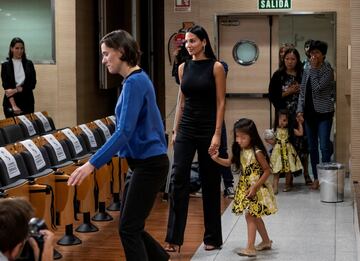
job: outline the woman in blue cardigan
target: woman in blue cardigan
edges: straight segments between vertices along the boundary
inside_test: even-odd
[[[12,117],[17,115],[33,113],[34,111],[34,99],[33,90],[36,84],[36,73],[32,61],[27,59],[25,51],[25,46],[24,41],[20,38],[16,37],[10,42],[8,59],[1,65],[1,76],[3,88],[5,89],[5,93],[3,101],[4,117]]]
[[[147,74],[138,66],[140,51],[136,42],[130,34],[122,30],[116,30],[103,37],[101,41],[102,62],[111,74],[119,74],[124,78],[122,92],[118,99],[115,110],[116,120],[116,130],[109,140],[92,156],[88,162],[74,171],[68,181],[68,185],[74,186],[81,183],[95,168],[99,168],[110,160],[114,154],[127,159],[131,171],[127,174],[120,219],[119,231],[127,261],[150,260],[169,260],[169,255],[156,240],[151,237],[144,229],[146,219],[149,215],[157,194],[167,175],[169,167],[164,129],[160,113],[157,104],[153,85]]]

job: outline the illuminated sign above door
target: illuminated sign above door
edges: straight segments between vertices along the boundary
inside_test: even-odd
[[[261,10],[286,10],[291,9],[291,0],[258,0],[258,9]]]

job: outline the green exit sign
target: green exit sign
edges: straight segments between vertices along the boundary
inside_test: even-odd
[[[258,9],[261,10],[276,10],[291,9],[291,0],[258,0]]]

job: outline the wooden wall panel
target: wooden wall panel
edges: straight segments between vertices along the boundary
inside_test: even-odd
[[[72,126],[76,125],[76,40],[76,26],[75,21],[76,6],[75,1],[69,0],[63,1],[55,1],[56,27],[56,48],[57,66],[58,70],[57,73],[58,79],[56,93],[58,101],[56,111],[53,117],[55,118],[57,127]]]
[[[268,44],[270,36],[269,23],[268,17],[264,16],[241,16],[243,17],[238,17],[239,25],[235,26],[222,25],[225,18],[219,18],[219,47],[219,59],[223,60],[229,64],[229,73],[227,79],[227,93],[258,93],[262,94],[268,92],[268,84],[270,72],[270,45]],[[258,58],[254,64],[250,66],[239,66],[235,61],[232,54],[234,45],[241,40],[249,40],[256,43],[259,49]]]
[[[118,79],[117,82],[116,87],[107,89],[100,89],[99,84],[99,80],[98,69],[101,62],[99,58],[100,54],[98,26],[98,0],[77,0],[76,3],[76,104],[77,124],[84,123],[109,115],[113,114],[117,98],[118,87],[120,84]]]

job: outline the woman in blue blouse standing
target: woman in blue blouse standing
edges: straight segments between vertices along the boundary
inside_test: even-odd
[[[102,62],[112,74],[119,74],[124,77],[123,88],[115,108],[116,122],[116,130],[109,140],[90,159],[86,164],[74,171],[69,179],[68,184],[73,186],[81,183],[95,168],[99,168],[107,162],[116,154],[127,159],[131,171],[126,178],[126,182],[120,219],[119,231],[127,261],[150,260],[169,260],[169,254],[144,229],[146,219],[149,215],[157,194],[169,170],[169,163],[167,155],[167,147],[162,120],[156,102],[154,87],[148,76],[138,65],[140,51],[136,42],[130,34],[122,30],[117,30],[108,34],[100,41],[102,54]]]

